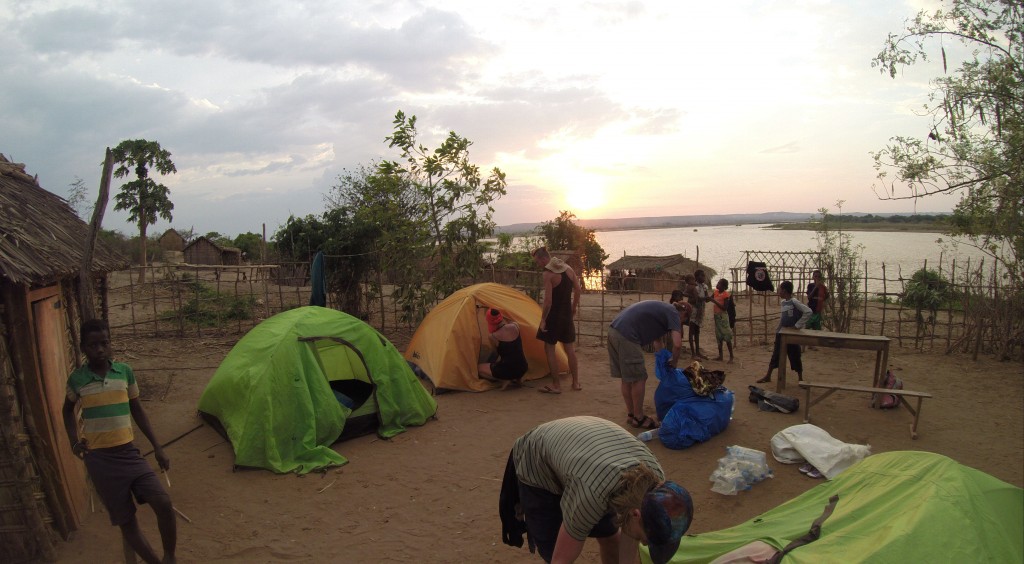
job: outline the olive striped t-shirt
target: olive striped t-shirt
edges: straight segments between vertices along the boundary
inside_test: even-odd
[[[83,437],[87,442],[89,448],[105,448],[123,445],[133,441],[133,433],[129,400],[139,397],[139,390],[132,369],[125,363],[112,362],[105,377],[97,376],[86,364],[72,372],[68,379],[67,388],[67,400],[74,402],[81,401],[84,426]]]
[[[610,511],[609,497],[625,471],[643,462],[664,480],[664,474],[657,460],[644,443],[618,425],[598,417],[578,416],[553,421],[540,425],[519,438],[512,447],[517,476],[521,482],[562,496],[560,503],[566,530],[575,540],[585,540],[591,529]]]

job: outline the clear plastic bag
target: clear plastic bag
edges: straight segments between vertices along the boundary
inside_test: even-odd
[[[753,484],[757,483],[773,476],[773,471],[767,466],[766,456],[764,452],[736,445],[727,447],[727,456],[720,459],[718,466],[708,479],[713,482],[712,491],[726,495],[735,495],[740,491],[750,490]]]

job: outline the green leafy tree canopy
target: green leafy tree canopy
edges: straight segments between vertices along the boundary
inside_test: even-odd
[[[920,137],[892,137],[888,146],[873,155],[882,185],[876,192],[882,199],[905,199],[945,193],[959,193],[961,198],[953,213],[951,234],[962,236],[997,260],[1005,268],[1006,279],[1019,282],[1024,254],[1024,77],[1024,5],[1018,0],[946,0],[947,9],[918,13],[901,34],[889,34],[882,50],[871,63],[894,79],[902,68],[928,59],[928,53],[941,55],[945,75],[932,79],[932,95],[924,108],[931,120],[930,128]],[[951,69],[946,49],[952,42],[961,44],[971,51],[957,67]]]
[[[176,173],[176,168],[171,159],[171,153],[161,147],[158,142],[141,139],[123,141],[112,150],[117,167],[113,173],[115,177],[122,178],[134,173],[135,179],[124,184],[115,198],[115,210],[129,212],[128,222],[138,224],[141,246],[141,265],[146,266],[146,254],[147,230],[159,217],[172,222],[172,211],[174,206],[169,197],[170,191],[165,185],[156,183],[150,176],[151,169],[162,175]],[[140,273],[140,280],[144,279],[144,268]]]
[[[542,224],[537,227],[537,232],[544,240],[547,247],[553,250],[572,250],[580,256],[586,272],[597,272],[601,270],[608,255],[597,241],[595,231],[579,225],[575,222],[576,216],[568,211],[560,211],[558,217]]]

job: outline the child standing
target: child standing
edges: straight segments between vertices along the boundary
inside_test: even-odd
[[[785,327],[794,327],[802,330],[812,315],[811,309],[793,297],[793,281],[785,280],[779,284],[777,293],[782,300],[780,320],[777,328],[772,356],[765,376],[755,382],[762,383],[770,382],[773,370],[778,367],[780,359],[780,346],[781,338],[778,332]],[[787,345],[786,353],[791,367],[798,375],[798,379],[802,381],[802,363],[800,345]]]
[[[727,290],[728,286],[728,282],[725,278],[721,278],[717,284],[712,297],[714,308],[713,312],[716,338],[718,347],[718,357],[714,360],[723,361],[723,342],[727,345],[729,353],[729,358],[728,363],[732,363],[734,360],[732,340],[733,340],[733,335],[729,317],[727,310],[729,300],[732,300],[731,295]]]
[[[812,316],[805,326],[808,329],[822,330],[822,316],[828,296],[828,290],[826,285],[824,284],[822,274],[820,270],[814,270],[812,273],[812,281],[807,288],[808,307],[812,310]]]
[[[83,460],[98,494],[108,511],[111,524],[119,526],[124,542],[147,563],[175,562],[176,524],[170,497],[154,472],[133,443],[132,418],[153,446],[155,457],[161,469],[169,470],[169,461],[154,434],[139,398],[139,390],[133,371],[128,365],[113,361],[108,327],[104,321],[97,319],[83,322],[79,339],[88,363],[70,374],[67,384],[67,393],[62,412],[66,429],[74,454]],[[159,558],[139,528],[133,497],[141,503],[149,503],[156,515],[162,542],[163,560]],[[82,405],[83,435],[79,437],[75,409],[78,402]]]

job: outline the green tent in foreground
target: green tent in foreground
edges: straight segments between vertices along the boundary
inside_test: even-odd
[[[671,563],[707,562],[755,540],[761,540],[779,549],[807,533],[813,521],[822,514],[831,496],[838,494],[839,500],[833,513],[822,525],[820,539],[787,553],[784,563],[862,562],[990,562],[997,563],[1024,562],[1024,490],[935,453],[902,451],[870,456],[830,481],[822,484],[750,521],[729,529],[684,537]],[[642,555],[645,563],[651,563],[644,549]],[[770,481],[753,487],[771,487]]]
[[[416,378],[400,352],[388,340],[370,326],[343,312],[316,306],[307,306],[277,314],[254,327],[235,345],[218,368],[201,397],[198,408],[202,416],[224,432],[235,449],[235,465],[267,468],[276,472],[305,473],[321,467],[344,464],[347,460],[329,447],[337,440],[375,431],[385,439],[403,432],[408,425],[421,425],[436,413],[437,404]]]

